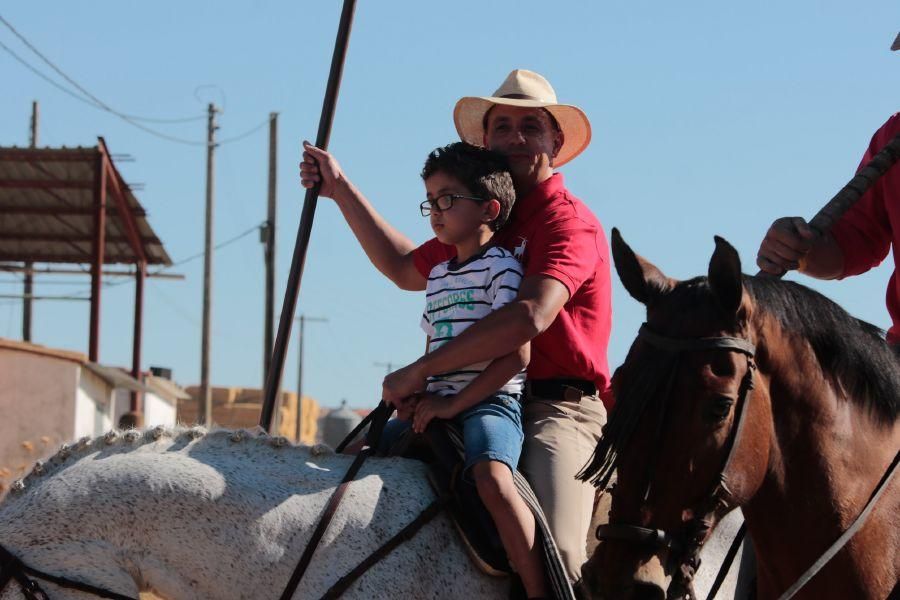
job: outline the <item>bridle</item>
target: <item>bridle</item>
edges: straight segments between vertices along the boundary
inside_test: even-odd
[[[727,475],[741,441],[756,370],[754,359],[755,347],[749,340],[733,337],[671,338],[656,333],[643,324],[637,337],[659,350],[676,357],[685,352],[716,350],[739,352],[746,356],[748,368],[740,384],[736,417],[732,425],[728,442],[728,453],[711,491],[701,503],[681,534],[677,535],[661,530],[619,523],[598,526],[596,534],[598,539],[628,541],[654,550],[669,549],[671,562],[677,559],[678,565],[667,593],[667,600],[697,600],[692,581],[700,563],[700,550],[714,523],[715,515],[724,513],[733,508],[733,494],[727,483]],[[897,451],[863,508],[847,529],[780,596],[778,600],[789,600],[807,584],[847,543],[863,526],[900,467],[900,451]],[[714,598],[726,575],[746,531],[746,522],[741,528],[727,554],[706,600]],[[670,377],[667,388],[663,392],[662,403],[668,398],[674,384],[674,377]]]
[[[714,516],[725,512],[732,507],[732,492],[727,485],[727,474],[732,464],[744,430],[745,417],[754,385],[755,361],[755,347],[748,339],[726,336],[690,338],[677,338],[664,336],[654,332],[645,324],[640,327],[638,338],[659,350],[676,357],[687,352],[715,350],[738,352],[746,356],[747,370],[742,379],[739,388],[735,417],[729,434],[727,455],[710,491],[694,512],[693,518],[687,523],[683,532],[675,534],[662,530],[621,523],[614,523],[598,526],[596,535],[599,540],[617,540],[626,541],[656,550],[667,549],[677,560],[678,565],[667,595],[668,600],[696,599],[691,581],[700,565],[700,550],[714,523]],[[661,399],[664,405],[674,386],[674,370]]]

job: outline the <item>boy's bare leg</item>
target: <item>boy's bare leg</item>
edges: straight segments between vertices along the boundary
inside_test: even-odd
[[[475,464],[472,469],[479,495],[490,513],[496,526],[511,563],[520,576],[529,598],[547,596],[547,588],[540,549],[536,546],[536,524],[532,513],[520,496],[514,484],[512,474],[508,466],[498,461],[483,461]]]

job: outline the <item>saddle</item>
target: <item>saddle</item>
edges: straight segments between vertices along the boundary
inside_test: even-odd
[[[498,532],[491,516],[479,497],[474,481],[463,475],[464,455],[461,432],[450,422],[436,419],[431,421],[424,433],[417,434],[409,430],[387,451],[386,455],[416,459],[425,462],[429,469],[428,476],[429,482],[438,496],[445,496],[449,498],[447,509],[453,523],[471,559],[484,573],[494,576],[509,576],[513,574]]]

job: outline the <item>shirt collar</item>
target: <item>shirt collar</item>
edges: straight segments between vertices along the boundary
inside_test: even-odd
[[[552,176],[539,184],[529,193],[523,197],[516,200],[512,210],[513,219],[519,222],[526,221],[540,208],[545,205],[552,198],[565,190],[563,175],[555,172]]]

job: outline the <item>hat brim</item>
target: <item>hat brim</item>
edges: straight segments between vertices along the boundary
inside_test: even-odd
[[[530,108],[544,108],[556,119],[564,136],[564,142],[553,162],[554,167],[559,167],[576,157],[590,144],[592,134],[591,125],[585,113],[578,106],[548,103],[535,100],[502,98],[496,97],[463,97],[456,104],[453,115],[455,125],[461,140],[474,145],[484,146],[484,116],[492,106],[503,105]]]

